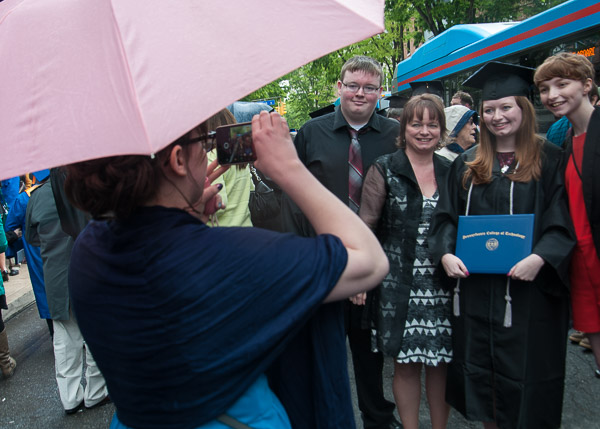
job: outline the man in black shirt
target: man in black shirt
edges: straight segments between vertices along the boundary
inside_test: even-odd
[[[374,113],[381,94],[382,69],[378,62],[368,57],[358,56],[350,59],[343,65],[337,85],[341,104],[331,113],[309,120],[299,131],[295,139],[295,145],[301,160],[319,181],[357,212],[360,202],[360,191],[362,184],[362,177],[376,158],[396,150],[395,141],[399,134],[399,122]],[[385,429],[402,427],[393,416],[395,405],[384,398],[382,382],[383,355],[371,352],[370,330],[365,320],[361,326],[363,307],[347,302],[345,312],[345,326],[352,353],[359,404],[365,429]],[[343,333],[344,304],[336,303],[322,306],[306,329],[311,332],[304,337],[303,354],[309,354],[319,372],[329,374],[328,380],[300,382],[313,385],[309,387],[316,396],[314,408],[318,408],[321,400],[318,395],[326,396],[331,390],[336,392],[335,398],[322,398],[331,405],[331,400],[346,401],[346,395],[339,393],[347,387],[345,340]],[[313,236],[314,232],[307,219],[288,199],[283,198],[283,229],[304,236]],[[349,409],[344,403],[335,407],[335,412],[341,415]],[[305,368],[318,378],[315,368]]]

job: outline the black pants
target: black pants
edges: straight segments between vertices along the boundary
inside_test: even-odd
[[[2,309],[3,309],[7,310],[8,308],[7,304],[6,295],[4,294],[2,295],[0,295],[0,332],[2,332],[4,330],[5,326],[2,316]]]
[[[382,429],[387,427],[394,419],[395,404],[385,399],[384,395],[382,377],[384,359],[382,353],[372,353],[371,348],[371,334],[369,329],[362,329],[361,322],[364,307],[355,305],[349,302],[346,306],[346,328],[351,351],[359,406],[362,416],[364,429]]]

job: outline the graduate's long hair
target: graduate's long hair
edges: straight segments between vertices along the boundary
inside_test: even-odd
[[[516,103],[522,111],[522,121],[516,135],[515,160],[519,165],[515,173],[507,176],[512,180],[518,182],[528,182],[532,180],[539,180],[541,176],[541,163],[543,139],[536,134],[537,126],[534,107],[526,96],[515,96]],[[471,177],[474,185],[491,183],[492,177],[492,169],[496,153],[496,138],[487,127],[484,120],[480,120],[480,143],[477,147],[474,161],[466,163],[468,167],[463,175],[463,184],[465,187]],[[483,118],[483,102],[480,111],[480,118]]]

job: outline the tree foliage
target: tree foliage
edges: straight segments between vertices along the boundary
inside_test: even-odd
[[[299,128],[308,118],[309,113],[327,105],[336,97],[336,88],[334,83],[338,77],[334,75],[336,68],[330,65],[332,59],[327,56],[306,65],[291,73],[286,77],[289,83],[290,90],[287,97],[288,111],[287,119],[291,128]]]
[[[434,36],[440,34],[447,29],[458,24],[501,22],[522,20],[555,6],[566,0],[531,0],[522,2],[511,0],[417,0],[409,2],[404,1],[388,0],[389,6],[402,7],[408,7],[412,5],[417,14],[417,26],[431,32]]]

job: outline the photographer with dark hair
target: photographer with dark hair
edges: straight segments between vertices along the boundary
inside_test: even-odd
[[[388,269],[387,261],[375,237],[362,221],[314,179],[298,159],[285,121],[278,114],[262,112],[251,121],[258,168],[273,178],[307,215],[319,236],[310,239],[253,228],[208,228],[205,223],[218,187],[214,185],[204,188],[206,176],[213,180],[220,173],[207,166],[207,152],[214,146],[204,123],[153,156],[121,156],[87,161],[69,167],[65,190],[75,204],[95,217],[77,239],[70,264],[69,281],[75,312],[82,332],[106,380],[111,398],[117,409],[111,428],[222,428],[221,422],[237,421],[253,427],[291,428],[286,412],[267,384],[264,372],[321,303],[342,300],[379,283]]]

